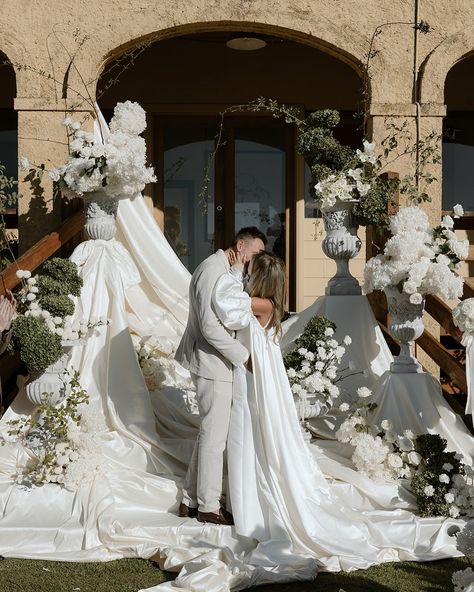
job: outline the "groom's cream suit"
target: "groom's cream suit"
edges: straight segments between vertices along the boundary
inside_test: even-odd
[[[212,297],[217,280],[231,269],[227,257],[221,249],[199,264],[192,277],[189,292],[190,307],[187,326],[175,356],[176,360],[190,371],[196,386],[201,425],[185,481],[183,492],[183,502],[190,507],[198,507],[201,512],[219,511],[222,486],[223,458],[229,425],[232,395],[233,366],[243,365],[248,359],[248,351],[244,346],[233,338],[232,331],[227,330],[219,320],[213,308]]]

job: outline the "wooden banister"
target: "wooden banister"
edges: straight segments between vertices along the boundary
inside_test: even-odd
[[[64,245],[74,237],[82,230],[84,222],[84,216],[82,211],[78,211],[72,215],[66,220],[54,231],[44,237],[17,259],[15,263],[10,266],[0,274],[0,294],[4,294],[6,289],[13,289],[20,281],[16,276],[17,269],[23,269],[32,271],[53,255]]]
[[[451,307],[438,297],[430,294],[426,296],[426,302],[425,309],[439,324],[445,331],[447,333],[457,341],[460,341],[462,337],[462,332],[454,325],[452,317],[452,311]]]
[[[426,329],[421,337],[416,342],[428,355],[450,378],[463,392],[467,393],[467,384],[465,367],[436,339]]]

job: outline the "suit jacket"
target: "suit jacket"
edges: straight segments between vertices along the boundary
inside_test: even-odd
[[[233,332],[225,328],[218,318],[214,309],[212,298],[216,282],[222,275],[228,272],[230,268],[226,255],[221,249],[202,262],[196,269],[191,279],[189,291],[189,315],[186,329],[175,355],[175,359],[192,373],[205,378],[228,382],[232,382],[232,368],[245,363],[249,355],[247,349],[240,343],[233,338]]]

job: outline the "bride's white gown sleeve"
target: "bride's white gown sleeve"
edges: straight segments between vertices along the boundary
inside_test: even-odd
[[[84,280],[84,289],[77,303],[77,317],[108,316],[113,322],[75,351],[72,360],[90,397],[88,434],[100,451],[100,459],[92,458],[90,474],[74,491],[53,483],[28,488],[15,483],[18,471],[32,456],[31,451],[16,442],[7,441],[0,449],[0,556],[69,561],[106,561],[123,557],[158,558],[163,568],[181,573],[175,581],[155,587],[162,591],[222,592],[260,584],[313,578],[319,566],[329,569],[350,569],[390,560],[430,560],[459,555],[445,528],[455,520],[419,519],[410,510],[414,509],[413,497],[396,483],[375,483],[313,445],[308,448],[302,438],[278,346],[271,333],[264,331],[252,316],[241,285],[235,279],[220,287],[235,329],[248,323],[239,335],[252,352],[254,374],[249,377],[242,368],[236,371],[234,406],[229,444],[232,499],[236,528],[205,524],[177,516],[182,478],[193,447],[199,419],[191,404],[192,394],[186,387],[186,371],[175,367],[176,382],[149,393],[138,364],[130,334],[130,328],[139,336],[151,335],[177,345],[187,318],[189,273],[175,255],[140,195],[133,201],[120,201],[117,240],[83,242],[72,255]],[[36,410],[21,391],[0,422],[0,435],[7,435],[9,420],[29,416]],[[318,466],[339,480],[327,482]],[[234,300],[225,296],[227,290],[236,290]]]

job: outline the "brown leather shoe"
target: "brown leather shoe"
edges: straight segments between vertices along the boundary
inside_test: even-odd
[[[198,512],[198,516],[197,518],[199,522],[210,523],[221,525],[229,525],[229,526],[234,524],[233,518],[231,514],[222,508],[220,508],[219,513],[211,512]]]
[[[198,509],[196,508],[189,507],[185,504],[184,503],[180,503],[178,511],[178,516],[183,517],[196,518],[198,515]]]

